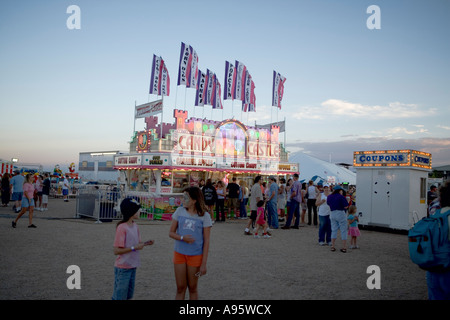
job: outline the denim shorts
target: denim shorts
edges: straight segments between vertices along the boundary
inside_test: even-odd
[[[450,271],[439,273],[432,272],[426,271],[426,277],[428,289],[428,296],[429,300],[450,300]]]
[[[331,225],[331,236],[332,240],[337,238],[338,230],[340,231],[341,235],[341,240],[347,240],[348,232],[348,226],[347,217],[345,211],[337,210],[333,210],[335,211],[331,211],[330,217]]]
[[[115,280],[114,281],[114,290],[112,300],[127,300],[132,299],[134,292],[136,272],[136,268],[126,269],[122,268],[114,267]]]
[[[21,201],[23,197],[23,192],[13,192],[12,195],[12,201]]]
[[[34,207],[35,205],[34,199],[29,200],[25,197],[23,197],[22,202],[21,204],[22,208]]]

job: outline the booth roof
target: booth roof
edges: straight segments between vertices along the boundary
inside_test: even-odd
[[[289,154],[289,162],[294,163],[299,163],[299,172],[300,170],[299,181],[307,182],[312,179],[316,184],[320,182],[326,182],[328,179],[328,177],[334,177],[336,183],[348,183],[352,185],[356,185],[356,173],[353,172],[341,166],[318,159],[299,151]]]

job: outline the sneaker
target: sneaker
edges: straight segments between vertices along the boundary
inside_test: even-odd
[[[324,246],[326,244],[323,242],[319,242],[320,247],[321,246]]]
[[[255,238],[259,239],[261,237],[258,235],[254,235],[254,239]]]
[[[16,228],[16,222],[12,221],[12,227],[15,228]]]
[[[268,239],[272,237],[271,236],[267,234],[263,236],[264,239]]]
[[[38,228],[33,224],[32,224],[27,227],[29,228]]]
[[[249,231],[244,231],[244,234],[247,235],[251,235],[253,234]]]

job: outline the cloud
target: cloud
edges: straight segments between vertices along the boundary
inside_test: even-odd
[[[409,149],[432,153],[433,166],[450,165],[450,138],[435,138],[431,137],[415,139],[397,139],[386,137],[372,137],[370,138],[362,138],[348,139],[340,141],[327,141],[317,142],[299,141],[292,143],[286,143],[288,151],[300,150],[322,160],[327,161],[331,158],[333,163],[343,162],[352,164],[353,160],[353,152],[358,151],[387,150],[396,150]]]
[[[436,126],[438,127],[446,130],[450,130],[450,126],[438,125]]]
[[[399,134],[404,133],[410,135],[412,135],[420,133],[428,133],[428,130],[421,127],[424,127],[420,125],[418,125],[418,130],[408,130],[407,128],[401,127],[395,127],[387,130],[387,133],[390,134]]]
[[[312,106],[300,107],[300,112],[293,114],[293,117],[297,119],[324,119],[334,115],[335,116],[343,116],[353,118],[387,119],[404,118],[411,118],[428,116],[436,114],[436,109],[432,108],[426,109],[422,108],[416,104],[407,104],[399,102],[392,102],[385,106],[375,105],[373,106],[360,104],[337,99],[328,99],[319,106]]]

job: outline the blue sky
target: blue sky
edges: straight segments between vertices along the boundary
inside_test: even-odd
[[[22,162],[37,163],[52,167],[58,163],[63,169],[72,162],[78,163],[79,153],[89,151],[127,150],[134,126],[134,105],[156,100],[148,91],[153,53],[162,56],[167,65],[171,81],[171,95],[165,98],[164,122],[172,122],[173,107],[188,109],[190,116],[205,117],[219,120],[233,116],[247,124],[262,123],[286,119],[288,151],[301,150],[319,158],[336,162],[352,162],[353,151],[408,148],[432,152],[434,165],[450,164],[450,65],[449,60],[450,2],[445,0],[415,1],[346,0],[288,1],[105,1],[50,0],[46,1],[2,0],[0,4],[0,109],[2,122],[0,128],[0,159],[16,157]],[[209,69],[216,73],[223,87],[225,61],[239,60],[246,65],[256,85],[256,113],[241,114],[239,102],[223,101],[224,111],[212,111],[210,106],[193,108],[195,90],[176,86],[181,42],[191,45],[198,53],[200,70]],[[279,72],[287,78],[281,110],[271,107],[272,70]],[[78,5],[81,11],[81,30],[69,30],[65,22],[72,15],[65,12],[70,5]],[[369,30],[365,22],[372,14],[365,12],[370,5],[377,5],[381,12],[381,29]],[[144,129],[144,122],[138,118],[135,128]]]

